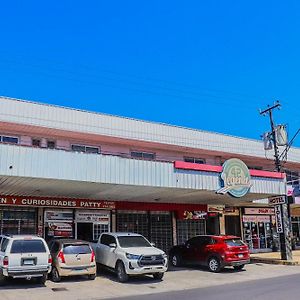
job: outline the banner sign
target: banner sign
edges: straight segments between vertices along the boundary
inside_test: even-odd
[[[270,223],[271,219],[270,220],[270,216],[266,215],[257,215],[259,216],[253,215],[244,215],[242,218],[243,222],[255,222],[255,223],[257,222]]]
[[[281,210],[281,206],[279,205],[275,205],[275,213],[276,227],[277,233],[283,233],[283,223]]]
[[[252,185],[250,182],[251,178],[249,170],[247,166],[244,162],[239,159],[234,158],[225,161],[221,175],[221,178],[223,182],[223,187],[215,192],[222,194],[228,193],[232,196],[238,198],[245,196],[249,191],[249,190]]]
[[[273,215],[274,213],[274,208],[246,208],[244,209],[245,213],[245,214],[258,215],[264,214],[265,215]]]
[[[110,220],[110,213],[108,212],[97,212],[99,211],[94,212],[90,212],[76,211],[76,215],[75,218],[77,222],[91,222],[101,224],[108,224]]]
[[[287,201],[285,201],[285,196],[275,196],[277,197],[272,197],[268,199],[270,205],[274,205],[283,204]]]
[[[115,209],[115,202],[109,201],[104,201],[84,199],[63,199],[43,198],[37,197],[35,198],[31,197],[9,196],[0,196],[0,206],[11,206],[9,205],[15,206],[34,207],[69,208],[74,208],[97,209]]]

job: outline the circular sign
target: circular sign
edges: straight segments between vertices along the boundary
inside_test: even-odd
[[[217,192],[224,194],[228,192],[228,193],[235,197],[239,198],[247,194],[251,186],[250,182],[251,178],[248,167],[244,162],[239,159],[234,158],[226,161],[223,165],[223,170],[221,174],[222,179],[225,186]]]

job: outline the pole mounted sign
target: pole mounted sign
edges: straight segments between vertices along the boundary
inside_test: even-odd
[[[277,233],[281,233],[285,232],[283,230],[283,225],[282,214],[281,205],[275,205],[275,213],[276,227]]]
[[[286,203],[285,198],[285,196],[274,196],[276,197],[272,197],[268,198],[269,205],[275,205],[282,204]]]
[[[228,193],[234,197],[239,198],[244,196],[248,193],[251,186],[250,182],[251,178],[249,170],[247,166],[244,162],[239,159],[234,158],[225,161],[221,175],[221,178],[223,182],[223,187],[217,191],[217,193],[224,194]]]

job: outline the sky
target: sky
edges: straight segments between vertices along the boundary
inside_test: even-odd
[[[269,130],[269,119],[260,115],[259,111],[279,100],[282,105],[281,109],[274,111],[275,124],[287,124],[290,139],[300,127],[299,101],[300,97],[300,1],[225,1],[205,0],[185,1],[170,0],[84,1],[8,1],[0,0],[0,95],[11,97],[152,121],[217,132],[260,140],[262,133]],[[300,147],[300,134],[293,145]]]

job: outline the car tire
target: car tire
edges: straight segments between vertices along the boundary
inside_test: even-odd
[[[56,267],[52,267],[51,274],[51,278],[53,282],[59,282],[61,281],[61,277]]]
[[[3,272],[0,268],[0,286],[3,286],[5,283],[6,278],[5,277],[3,274]]]
[[[37,283],[42,284],[44,285],[46,282],[47,278],[47,274],[43,274],[41,277],[37,277],[36,279]]]
[[[89,274],[88,277],[89,280],[95,280],[96,278],[96,274]]]
[[[171,254],[170,257],[170,262],[172,266],[177,267],[181,266],[182,262],[182,260],[180,256],[178,255],[180,254],[173,253],[175,254]]]
[[[237,271],[239,271],[243,269],[245,265],[243,263],[242,265],[234,266],[234,269]]]
[[[216,273],[220,272],[221,268],[221,264],[219,259],[216,257],[211,257],[210,259],[209,257],[208,263],[208,267],[210,271]]]
[[[164,276],[164,273],[162,272],[158,272],[160,273],[155,273],[153,274],[153,278],[156,280],[162,280]]]
[[[128,281],[129,277],[129,276],[126,272],[125,267],[122,261],[118,261],[116,265],[116,271],[118,279],[119,282],[123,283],[127,281]]]

